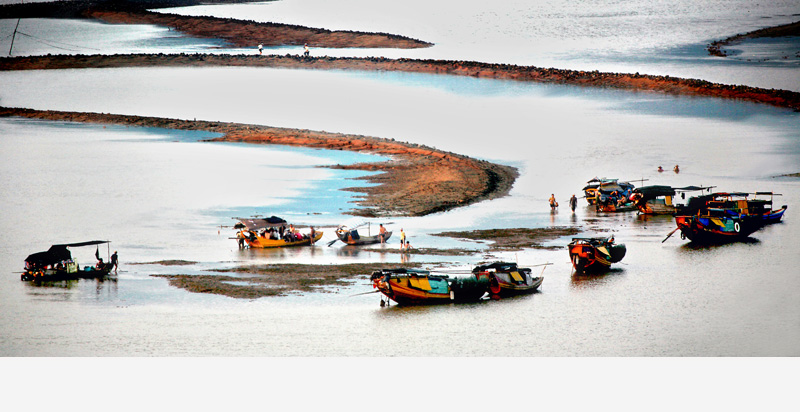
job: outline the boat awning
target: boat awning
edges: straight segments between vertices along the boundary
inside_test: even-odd
[[[258,230],[263,229],[269,227],[273,227],[288,226],[287,222],[283,219],[275,216],[272,216],[268,218],[252,218],[248,219],[242,218],[236,218],[240,223],[235,224],[234,228],[239,229],[245,228],[249,230]]]
[[[25,260],[25,262],[32,266],[37,267],[51,265],[71,259],[71,254],[65,245],[53,245],[48,251],[40,252],[29,255]]]
[[[96,240],[92,241],[52,245],[48,251],[40,252],[29,255],[24,261],[31,265],[38,266],[52,265],[72,258],[70,251],[67,249],[70,247],[78,247],[105,244],[110,243],[110,241],[105,241]]]
[[[652,185],[650,186],[644,186],[633,190],[634,193],[640,193],[645,201],[646,200],[654,199],[660,196],[675,196],[675,189],[670,186],[658,185]]]
[[[103,244],[110,243],[110,241],[93,240],[95,241],[90,241],[74,243],[65,244],[53,245],[54,246],[75,247],[79,247],[86,246]]]

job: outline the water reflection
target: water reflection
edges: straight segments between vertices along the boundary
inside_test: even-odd
[[[712,243],[705,243],[689,242],[682,245],[678,250],[683,253],[693,253],[694,251],[713,250],[717,250],[725,248],[735,248],[741,245],[748,245],[753,246],[758,245],[762,242],[760,240],[752,237],[748,237],[743,239],[733,240],[728,242]]]
[[[607,285],[610,281],[614,280],[624,274],[625,274],[625,270],[621,268],[611,268],[606,271],[588,274],[584,273],[574,272],[571,277],[570,285],[572,289],[579,290],[593,289],[598,287]]]

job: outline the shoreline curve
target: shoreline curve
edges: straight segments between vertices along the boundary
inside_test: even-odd
[[[19,117],[45,120],[120,125],[215,132],[224,136],[205,140],[297,146],[333,150],[345,150],[387,156],[389,161],[320,167],[378,172],[372,175],[358,178],[377,185],[344,189],[365,195],[356,202],[359,207],[350,210],[348,214],[365,217],[410,216],[422,216],[505,196],[509,193],[518,175],[516,168],[424,146],[375,137],[265,126],[248,124],[97,113],[72,112],[0,107],[0,117]]]
[[[335,70],[390,71],[453,75],[555,84],[611,88],[623,90],[656,92],[673,95],[710,97],[739,100],[765,104],[800,111],[800,93],[781,89],[768,89],[742,85],[729,85],[701,80],[664,76],[573,70],[470,61],[402,59],[392,59],[381,57],[362,58],[358,57],[307,57],[289,54],[285,55],[175,54],[160,54],[71,55],[57,55],[10,57],[0,58],[0,71],[94,68],[149,67],[192,67],[213,66]]]

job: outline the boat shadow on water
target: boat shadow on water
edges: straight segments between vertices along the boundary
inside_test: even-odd
[[[626,270],[624,268],[614,267],[606,270],[586,273],[587,272],[579,272],[573,271],[570,281],[572,288],[581,289],[591,288],[606,284],[610,281],[626,274]]]
[[[699,242],[693,241],[683,244],[679,247],[679,251],[690,253],[694,251],[711,250],[715,250],[727,247],[734,247],[737,245],[747,245],[751,246],[760,245],[761,243],[760,239],[750,237],[739,239],[732,239],[729,241],[703,242]]]

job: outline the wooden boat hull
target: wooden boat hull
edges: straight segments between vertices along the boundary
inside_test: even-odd
[[[351,236],[347,235],[351,232],[337,232],[337,237],[344,243],[348,245],[356,246],[372,244],[381,243],[381,236],[380,234],[372,236],[361,236],[357,239],[355,239]],[[391,237],[392,233],[391,231],[387,231],[384,241],[385,242]]]
[[[301,240],[291,241],[279,239],[271,239],[258,235],[259,236],[249,237],[245,236],[244,240],[250,248],[271,248],[288,247],[310,245],[312,244],[312,238],[305,238]],[[318,241],[322,238],[324,232],[316,232],[313,241],[314,243]]]
[[[477,301],[487,293],[489,283],[488,278],[475,277],[471,278],[456,278],[452,279],[446,276],[431,275],[421,271],[406,271],[401,269],[390,271],[376,271],[372,275],[373,286],[390,299],[401,305],[416,305],[439,304],[457,302]]]
[[[683,239],[688,238],[691,242],[708,243],[718,243],[739,241],[748,237],[753,233],[761,229],[765,224],[765,220],[760,216],[744,215],[742,216],[675,216],[676,223]]]
[[[85,279],[95,279],[102,278],[108,275],[113,268],[113,265],[108,263],[99,268],[88,266],[83,269],[69,272],[65,269],[56,269],[28,270],[21,275],[21,281],[59,281]]]
[[[637,202],[636,206],[641,214],[652,215],[674,215],[676,211],[676,206],[669,204],[667,204],[663,201],[655,201],[649,200],[645,202]]]
[[[624,244],[611,244],[599,238],[595,238],[594,241],[584,240],[574,240],[568,246],[569,256],[575,270],[579,272],[589,272],[604,271],[609,269],[612,263],[618,262],[622,260],[626,253],[626,248]]]
[[[766,224],[779,223],[781,220],[788,206],[784,205],[781,209],[771,211],[762,215],[762,217]]]
[[[531,277],[530,274],[517,273],[517,277],[513,276],[515,272],[509,273],[498,272],[494,274],[499,290],[490,288],[491,293],[502,297],[533,293],[540,287],[543,281],[543,277]]]

